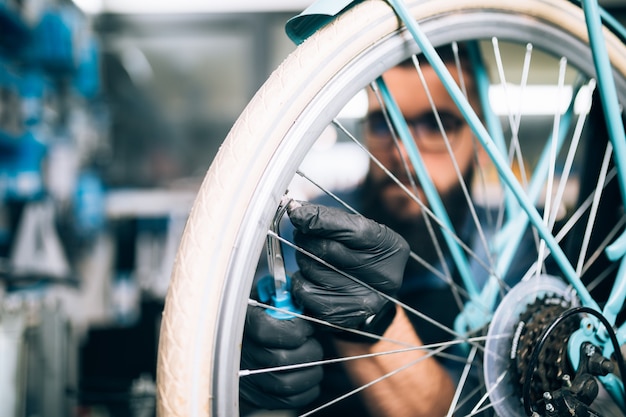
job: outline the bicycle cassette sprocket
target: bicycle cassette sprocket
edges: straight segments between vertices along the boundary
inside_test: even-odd
[[[571,288],[561,279],[552,276],[542,275],[519,283],[503,298],[495,312],[490,324],[485,347],[484,366],[483,370],[490,399],[498,415],[526,417],[521,401],[523,381],[528,370],[531,355],[543,330],[562,312],[573,306],[578,305],[578,301],[572,294]],[[533,384],[531,388],[534,397],[562,383],[562,378],[569,370],[566,358],[566,343],[576,324],[569,323],[565,326],[559,326],[559,330],[553,333],[541,353],[538,363],[533,373]]]

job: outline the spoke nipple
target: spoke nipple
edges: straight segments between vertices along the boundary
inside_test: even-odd
[[[572,386],[571,379],[570,375],[566,374],[562,377],[563,382],[565,387],[569,387],[568,388]]]

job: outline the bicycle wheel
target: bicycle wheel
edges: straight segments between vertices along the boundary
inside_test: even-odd
[[[354,7],[306,41],[279,67],[246,108],[225,141],[204,180],[190,214],[175,262],[161,326],[158,366],[158,409],[161,416],[230,416],[238,414],[238,394],[240,350],[247,302],[269,226],[282,196],[313,145],[352,97],[365,88],[384,72],[420,51],[388,6],[382,1],[365,1]],[[564,56],[567,60],[567,73],[577,75],[587,86],[594,73],[587,44],[584,19],[581,10],[569,3],[555,0],[460,0],[452,1],[424,0],[409,3],[411,11],[434,46],[478,40],[484,60],[496,55],[493,38],[507,46],[505,63],[522,64],[529,45],[558,64]],[[567,249],[576,243],[575,253],[585,246],[584,267],[586,282],[598,289],[612,282],[611,266],[603,257],[595,255],[623,228],[622,200],[614,188],[617,181],[611,171],[606,175],[609,186],[597,186],[607,142],[599,133],[575,149],[575,168],[565,168],[578,174],[564,181],[567,199],[559,199],[563,210],[546,219],[561,247]],[[535,171],[537,156],[554,129],[549,128],[543,139],[526,144],[516,141],[527,119],[514,112],[502,118],[506,139],[504,154],[512,153],[511,165],[518,168],[519,183],[526,189],[531,188],[523,173]],[[626,52],[617,37],[607,31],[606,39],[622,103],[626,90]],[[490,185],[475,188],[478,203],[489,206],[496,200],[497,213],[502,212],[502,192],[491,170],[482,174]],[[548,172],[563,174],[569,145],[575,133],[564,140],[557,153],[548,153],[548,159],[556,161]],[[580,244],[590,212],[599,214],[593,241],[589,246]],[[528,217],[513,207],[511,213],[498,215],[491,221],[505,228],[513,223],[505,219]],[[495,400],[483,396],[473,410],[493,410]],[[595,189],[603,197],[599,206],[588,203]],[[542,216],[548,198],[534,197]],[[536,250],[548,260],[550,252],[537,243]],[[482,367],[482,344],[475,360],[477,369]],[[521,74],[523,70],[507,68],[503,74]],[[499,296],[511,289],[500,281]],[[521,155],[520,149],[531,148],[531,156]],[[531,314],[527,308],[512,320]],[[537,306],[536,301],[524,299],[525,304]],[[556,369],[554,379],[564,371]]]

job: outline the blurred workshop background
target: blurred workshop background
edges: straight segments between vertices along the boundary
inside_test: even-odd
[[[156,352],[160,317],[174,253],[197,188],[224,137],[242,109],[269,74],[294,47],[282,30],[287,19],[311,4],[310,0],[0,0],[0,417],[111,416],[152,416],[154,412]],[[626,0],[608,0],[602,4],[623,22],[626,11]]]

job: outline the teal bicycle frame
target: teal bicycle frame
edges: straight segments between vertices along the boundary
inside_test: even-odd
[[[591,296],[555,239],[536,210],[533,202],[519,184],[501,150],[474,111],[442,61],[401,0],[388,0],[413,37],[423,54],[437,73],[451,96],[463,114],[478,140],[491,158],[503,181],[511,191],[506,198],[515,198],[549,249],[556,262],[561,268],[565,278],[575,290],[583,305],[599,312],[613,325],[626,297],[626,232],[605,250],[607,255],[612,261],[620,261],[620,266],[607,304],[601,309]],[[626,197],[626,138],[610,64],[603,38],[600,10],[596,0],[583,0],[582,5],[585,13],[600,95],[605,110],[605,116],[621,189],[622,197]],[[499,273],[492,273],[487,283],[481,291],[477,289],[470,272],[469,263],[460,246],[448,233],[444,234],[466,289],[472,301],[457,320],[455,330],[459,332],[475,330],[487,324],[491,318],[484,313],[484,307],[493,312],[499,286]],[[398,108],[391,98],[383,83],[379,79],[379,87],[388,101],[390,117],[398,126],[399,137],[406,149],[410,160],[414,165],[432,210],[442,220],[447,231],[453,230],[436,190],[421,162],[419,151]],[[589,317],[582,320],[581,327],[570,340],[569,351],[575,367],[579,362],[580,345],[587,341],[600,346],[606,356],[614,351],[606,330],[596,318]],[[507,229],[510,244],[501,248],[502,254],[510,254],[501,258],[501,262],[508,264],[525,228],[525,222],[518,222],[513,233]],[[613,374],[601,378],[605,387],[625,410],[624,387]],[[537,168],[535,180],[543,181],[548,170],[545,161]],[[626,325],[622,325],[616,332],[620,346],[626,341]]]

